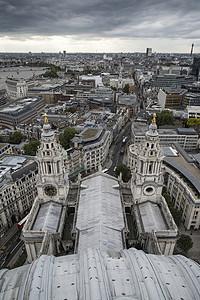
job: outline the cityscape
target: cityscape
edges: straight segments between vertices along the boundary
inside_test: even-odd
[[[111,300],[200,299],[200,72],[199,15],[200,3],[196,1],[136,1],[59,1],[55,3],[49,0],[17,3],[0,1],[0,213],[0,300],[44,299],[76,300]]]

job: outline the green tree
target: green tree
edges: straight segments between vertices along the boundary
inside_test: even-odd
[[[178,209],[174,208],[173,202],[171,200],[171,196],[165,192],[164,188],[162,194],[166,201],[172,216],[177,226],[180,226],[182,218],[182,214],[181,213]]]
[[[49,71],[47,71],[43,74],[42,75],[43,77],[58,78],[59,77],[57,73],[57,71],[60,71],[61,70],[59,66],[59,69],[57,66],[51,65],[51,70]]]
[[[178,227],[181,225],[182,220],[182,216],[181,212],[177,209],[173,207],[172,206],[170,210],[175,222]]]
[[[109,87],[114,91],[117,91],[117,88],[114,86]]]
[[[122,174],[122,179],[124,182],[128,182],[130,180],[131,176],[131,172],[129,168],[124,164],[119,164],[117,167],[115,172],[118,177],[121,172]]]
[[[77,109],[74,107],[70,107],[66,109],[65,112],[75,113]]]
[[[158,126],[169,125],[174,125],[174,117],[172,112],[167,110],[163,110],[163,111],[157,114],[156,117],[156,122]]]
[[[124,85],[126,86],[123,87],[123,92],[127,94],[129,94],[130,86],[128,83]]]
[[[68,149],[70,146],[70,141],[75,135],[77,133],[75,129],[73,128],[67,128],[63,131],[65,132],[60,136],[60,142],[62,146],[63,147],[65,148],[63,149]]]
[[[38,141],[31,141],[31,142],[25,145],[24,146],[24,151],[25,155],[35,156],[36,154],[36,152],[39,146],[40,146],[40,142]]]
[[[16,131],[11,135],[10,136],[8,142],[11,144],[20,144],[24,138],[24,137],[21,132]]]
[[[181,251],[182,252],[186,254],[187,254],[189,250],[193,247],[193,243],[192,238],[188,235],[182,234],[178,240],[177,241],[177,246]]]
[[[192,118],[188,119],[187,123],[186,123],[188,127],[194,127],[196,129],[200,127],[200,119],[196,118]]]

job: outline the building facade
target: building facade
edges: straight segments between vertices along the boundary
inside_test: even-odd
[[[16,126],[22,123],[26,123],[37,116],[45,106],[45,103],[43,98],[26,98],[18,101],[0,110],[0,125],[4,127],[12,129],[17,127]]]
[[[72,140],[72,144],[74,149],[79,149],[80,152],[80,156],[82,156],[81,152],[82,154],[83,152],[83,163],[85,168],[85,172],[91,172],[97,170],[98,170],[99,165],[103,165],[107,157],[112,140],[111,132],[110,131],[105,129],[106,128],[99,128],[95,127],[93,128],[87,128],[82,132],[74,137]]]
[[[182,215],[182,219],[184,226],[187,230],[195,229],[199,229],[200,227],[200,195],[198,191],[194,192],[188,186],[182,179],[179,175],[174,172],[169,168],[166,168],[166,172],[168,175],[167,187],[167,191],[171,197],[174,207],[180,211]]]
[[[171,145],[175,143],[177,143],[181,146],[187,151],[192,151],[198,148],[198,135],[194,129],[192,128],[178,128],[176,129],[158,129],[160,144],[165,145]],[[146,131],[148,127],[146,124],[137,123],[133,122],[131,130],[132,130],[132,140],[133,144],[138,144],[145,140],[145,131]]]
[[[6,87],[8,95],[11,99],[17,99],[26,97],[28,90],[28,85],[26,81],[22,79],[18,79],[8,78],[6,81]]]
[[[8,155],[1,157],[0,172],[0,196],[1,200],[0,205],[0,236],[3,236],[10,227],[21,220],[24,216],[28,214],[33,204],[33,202],[37,194],[36,184],[38,171],[37,164],[31,160],[30,161],[25,157],[12,155]]]
[[[183,96],[186,91],[178,89],[166,89],[164,90],[160,89],[158,95],[158,103],[162,108],[175,109],[180,109],[182,104],[182,100]]]

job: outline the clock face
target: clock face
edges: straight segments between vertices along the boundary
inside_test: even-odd
[[[44,188],[44,191],[47,196],[55,196],[57,194],[57,190],[55,186],[48,184],[50,185],[46,185]]]

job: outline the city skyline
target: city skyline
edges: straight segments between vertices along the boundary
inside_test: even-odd
[[[87,0],[83,2],[79,0],[71,1],[67,1],[61,0],[55,3],[50,0],[43,1],[39,0],[29,3],[25,1],[16,2],[12,0],[5,1],[0,0],[0,52],[58,52],[64,50],[70,52],[145,52],[146,47],[151,47],[153,52],[174,53],[190,53],[192,43],[194,43],[194,53],[200,53],[200,43],[199,39],[200,31],[200,23],[199,16],[200,2],[194,0],[189,1],[172,0],[167,1],[149,0],[151,1],[126,0],[122,2],[117,0],[113,1],[95,1]]]

